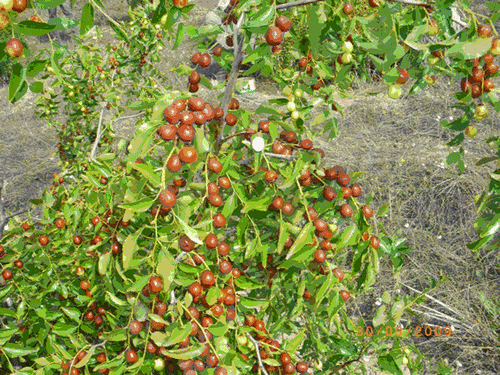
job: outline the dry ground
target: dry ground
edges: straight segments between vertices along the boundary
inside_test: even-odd
[[[450,337],[414,338],[410,339],[426,356],[426,366],[422,374],[434,373],[440,360],[445,359],[453,369],[453,374],[500,374],[499,338],[500,316],[488,312],[483,296],[493,301],[500,301],[498,251],[475,256],[465,245],[478,238],[473,226],[477,216],[473,197],[487,187],[494,165],[475,166],[480,158],[494,155],[494,150],[483,141],[491,135],[500,135],[500,116],[489,107],[490,115],[479,127],[478,137],[472,140],[467,138],[464,144],[467,171],[459,176],[455,166],[445,166],[444,159],[452,150],[445,145],[455,135],[443,129],[438,121],[463,115],[460,111],[450,108],[456,102],[452,94],[459,89],[459,82],[438,78],[437,84],[414,96],[405,96],[396,101],[388,99],[385,87],[372,83],[357,82],[348,100],[337,95],[337,101],[344,107],[345,118],[337,115],[340,134],[334,139],[318,138],[313,141],[326,152],[327,165],[342,165],[348,172],[363,171],[359,181],[365,194],[376,193],[372,206],[375,210],[388,201],[391,209],[381,222],[391,236],[407,238],[407,244],[415,250],[406,257],[406,265],[398,276],[399,283],[394,281],[386,264],[383,268],[378,282],[367,295],[356,297],[348,304],[351,315],[363,317],[368,326],[377,307],[376,302],[385,290],[392,294],[411,295],[426,288],[441,275],[449,279],[429,294],[433,297],[417,308],[419,317],[405,316],[407,326],[430,324],[440,326],[454,325],[456,329]],[[34,97],[28,97],[15,105],[7,103],[7,87],[2,87],[0,95],[1,120],[0,131],[0,177],[8,180],[5,196],[8,211],[12,212],[28,206],[28,199],[37,198],[50,181],[52,174],[58,172],[55,131],[50,129],[34,115]],[[193,52],[189,44],[173,56],[164,50],[165,61],[163,69],[166,73]],[[251,111],[265,100],[265,95],[240,98],[241,107]],[[120,137],[129,138],[135,129],[135,123],[122,121],[117,131]],[[192,22],[196,25],[213,2],[199,1]],[[258,90],[270,97],[277,93],[271,82],[258,80]],[[116,20],[125,14],[124,2],[116,1],[109,12]],[[172,73],[170,85],[177,89],[186,89]],[[104,37],[100,44],[110,41],[109,28],[102,27]],[[199,95],[208,99],[208,91],[201,89]],[[498,77],[494,84],[500,85]]]

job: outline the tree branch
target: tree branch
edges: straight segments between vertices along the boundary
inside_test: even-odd
[[[325,0],[298,0],[300,1],[290,2],[292,3],[283,4],[276,6],[276,10],[285,10],[289,8],[295,7],[302,6],[323,1]]]
[[[239,69],[239,63],[243,60],[243,56],[242,45],[243,41],[239,42],[240,30],[243,23],[244,17],[244,13],[243,12],[234,28],[234,34],[233,39],[235,55],[231,70],[226,87],[221,105],[221,109],[222,109],[224,113],[223,117],[219,121],[219,133],[216,141],[216,145],[214,150],[216,154],[219,152],[222,145],[222,137],[225,119],[227,114],[230,101],[234,92]]]
[[[258,341],[257,341],[252,337],[250,333],[247,332],[246,334],[249,339],[251,340],[255,347],[256,351],[256,353],[259,365],[264,375],[269,375],[264,367],[264,366],[261,359],[259,345]]]

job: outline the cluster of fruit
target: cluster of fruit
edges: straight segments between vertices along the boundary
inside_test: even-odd
[[[283,41],[284,37],[284,33],[289,31],[292,25],[291,21],[285,16],[281,15],[276,20],[275,26],[269,28],[267,32],[265,37],[267,42],[272,48],[272,53],[278,53],[282,50],[280,46]]]

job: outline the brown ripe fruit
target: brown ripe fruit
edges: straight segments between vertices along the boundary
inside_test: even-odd
[[[256,319],[252,314],[249,314],[245,316],[245,324],[248,326],[254,326]]]
[[[217,46],[214,50],[213,54],[216,56],[220,56],[222,52],[222,48],[221,46]]]
[[[228,114],[225,119],[227,125],[231,126],[235,126],[237,122],[237,118],[232,114]]]
[[[201,296],[203,289],[201,284],[197,282],[193,282],[190,286],[188,290],[188,291],[193,297],[197,297]]]
[[[280,361],[282,365],[285,365],[291,363],[291,358],[289,354],[285,352],[284,352],[280,354]]]
[[[272,183],[270,182],[274,182],[277,178],[278,177],[276,172],[271,170],[266,172],[266,181]]]
[[[285,16],[281,15],[283,16],[279,16],[276,21],[276,25],[282,32],[286,32],[290,30],[292,25],[291,21]]]
[[[350,181],[350,176],[344,173],[342,174],[340,174],[337,178],[337,182],[338,182],[340,186],[344,187],[348,186],[348,185]]]
[[[298,373],[306,373],[308,369],[308,367],[307,363],[303,362],[298,362],[296,365],[296,369]]]
[[[137,320],[134,320],[130,322],[129,326],[129,330],[132,335],[136,335],[136,334],[140,333],[140,332],[142,328],[142,324]]]
[[[90,283],[86,280],[82,280],[80,283],[80,287],[81,289],[86,291],[87,290],[90,288]]]
[[[176,197],[174,193],[169,189],[164,189],[159,195],[159,199],[162,205],[166,207],[172,208],[176,203]]]
[[[285,149],[284,145],[280,142],[278,141],[274,141],[272,147],[274,153],[279,154],[283,153]]]
[[[187,123],[182,124],[182,119],[181,121],[181,125],[178,129],[177,132],[179,139],[180,139],[184,142],[188,143],[192,141],[194,139],[195,135],[195,131],[192,125],[191,124],[194,123],[195,118],[191,111],[190,114],[190,124]]]
[[[278,210],[282,209],[284,205],[284,201],[282,197],[281,197],[278,196],[273,198],[272,205],[276,210]]]
[[[472,69],[472,78],[476,83],[480,83],[483,79],[484,77],[484,73],[482,69],[478,67]]]
[[[490,79],[488,78],[484,80],[483,84],[483,88],[484,92],[489,92],[495,87],[493,81]]]
[[[266,35],[266,40],[269,45],[274,46],[281,44],[283,40],[283,35],[281,30],[277,27],[270,27],[267,32]]]
[[[6,269],[2,271],[2,276],[5,281],[10,280],[13,276],[13,274],[11,270],[7,269]]]
[[[217,248],[218,240],[218,239],[216,235],[212,233],[205,238],[205,244],[208,249],[214,249],[216,246]]]
[[[310,221],[314,221],[318,218],[318,214],[316,210],[313,208],[311,207],[310,206],[304,214],[304,217],[305,219]]]
[[[298,62],[299,67],[301,68],[305,68],[306,67],[308,62],[307,58],[303,57],[305,58],[301,58]]]
[[[348,300],[350,297],[350,293],[347,291],[344,290],[340,292],[341,297],[344,301],[344,302]]]
[[[282,208],[283,214],[287,215],[288,216],[292,215],[294,212],[294,208],[292,204],[290,203],[284,203]]]
[[[195,70],[193,70],[189,78],[189,82],[193,85],[197,85],[200,82],[201,78],[200,74]]]
[[[18,13],[22,13],[27,7],[27,0],[14,0],[12,10]]]
[[[206,365],[213,368],[217,366],[219,362],[219,360],[215,354],[209,353],[206,359]]]
[[[48,237],[44,235],[41,235],[39,238],[39,243],[42,245],[46,245],[48,242]]]
[[[211,57],[207,54],[202,54],[200,57],[198,62],[200,66],[204,67],[208,67],[210,65],[211,61]]]
[[[320,232],[328,229],[328,226],[325,220],[321,219],[317,218],[319,219],[314,220],[313,224],[318,232]]]
[[[219,186],[224,189],[228,189],[231,185],[229,178],[222,176],[223,177],[219,177],[218,182]]]
[[[226,256],[229,254],[230,250],[228,243],[222,242],[217,245],[218,254],[221,256]]]
[[[179,171],[182,167],[182,162],[179,156],[180,155],[174,154],[172,155],[171,155],[167,162],[167,167],[171,172],[175,172]]]
[[[344,277],[344,275],[343,271],[338,268],[335,268],[333,271],[334,275],[340,280],[338,281],[342,281]]]
[[[23,51],[24,48],[22,43],[17,39],[15,38],[11,38],[7,43],[6,48],[5,46],[5,51],[9,56],[14,57],[19,57],[22,55]]]
[[[202,111],[205,106],[205,103],[201,98],[197,97],[192,97],[194,98],[190,98],[188,102],[188,106],[191,111]]]
[[[221,262],[220,260],[219,266],[220,272],[223,274],[227,274],[231,272],[232,270],[232,266],[230,262],[226,260],[222,260]]]
[[[23,223],[21,227],[26,231],[28,231],[30,228],[28,223],[26,222],[24,223]]]
[[[323,189],[323,196],[327,201],[331,201],[335,199],[337,195],[336,191],[333,187],[327,186]]]
[[[158,129],[157,133],[160,137],[166,141],[170,141],[174,139],[177,133],[177,129],[174,125],[170,124],[166,124],[168,125],[163,125]]]
[[[344,187],[342,187],[341,191],[343,195],[343,199],[349,199],[347,198],[351,197],[352,192],[351,191],[350,187],[346,186]]]
[[[481,24],[483,25],[478,26],[478,35],[483,38],[486,38],[490,36],[492,31],[491,27],[487,25]]]
[[[396,82],[398,84],[404,84],[408,81],[409,77],[409,75],[406,69],[402,68],[397,68],[398,72],[399,72],[399,76]]]
[[[346,3],[345,3],[343,8],[343,12],[345,15],[349,15],[353,13],[353,9],[352,5],[348,2]]]
[[[343,204],[340,208],[340,212],[341,214],[344,218],[352,216],[353,212],[353,211],[349,204]]]
[[[202,285],[206,287],[210,287],[214,285],[215,284],[215,280],[214,275],[210,270],[207,270],[203,271],[200,278],[201,282]]]
[[[138,360],[138,356],[135,350],[131,349],[127,350],[127,351],[125,356],[128,363],[134,363]]]
[[[207,184],[207,191],[209,195],[219,194],[219,188],[216,183],[212,182],[211,182]]]
[[[226,222],[224,215],[219,213],[220,214],[216,214],[213,219],[214,226],[218,229],[219,229],[225,226]]]
[[[301,140],[300,145],[300,147],[306,150],[311,150],[313,146],[313,145],[312,141],[308,139],[303,139],[305,140]]]
[[[197,152],[193,147],[187,146],[181,149],[179,153],[179,156],[182,162],[187,163],[192,163],[196,161],[198,156]]]
[[[359,197],[361,194],[361,189],[359,185],[358,184],[354,184],[350,187],[351,189],[351,193],[353,197]]]
[[[194,242],[188,237],[184,235],[185,236],[181,236],[179,240],[179,245],[182,250],[186,252],[189,252],[193,250],[194,248]]]
[[[366,205],[365,204],[362,208],[363,214],[367,219],[373,216],[373,209]]]
[[[326,259],[326,254],[324,250],[320,249],[319,249],[315,251],[314,255],[314,259],[316,263],[323,263]]]
[[[156,276],[152,276],[149,281],[149,288],[150,292],[154,293],[158,293],[162,291],[163,289],[163,283],[160,277]]]
[[[55,226],[60,229],[64,228],[65,224],[64,220],[60,218],[59,218],[55,220]]]
[[[477,85],[479,84],[473,84],[471,90],[472,94],[472,98],[477,98],[481,95],[482,91],[481,86]]]
[[[212,194],[214,195],[209,195],[208,200],[211,206],[212,205],[214,207],[219,207],[222,205],[223,201],[221,196],[217,194]]]
[[[213,157],[208,160],[208,169],[213,172],[216,173],[217,173],[221,172],[222,168],[222,164],[214,157]]]
[[[499,68],[498,65],[494,62],[490,64],[486,64],[483,66],[484,72],[486,75],[487,76],[491,76],[495,75],[498,71]]]
[[[461,82],[461,90],[463,93],[467,93],[471,91],[472,85],[470,81],[466,78],[463,78]]]
[[[378,237],[376,236],[372,236],[370,240],[370,246],[375,249],[378,249],[380,245],[380,242]]]
[[[177,123],[180,119],[180,111],[176,106],[172,105],[166,107],[163,113],[164,115],[165,120],[171,124],[173,124]]]
[[[306,299],[308,299],[312,297],[311,293],[306,289],[305,289],[303,294],[302,297]]]
[[[491,64],[494,60],[494,55],[490,52],[492,51],[488,51],[487,53],[482,56],[482,58],[485,64]]]

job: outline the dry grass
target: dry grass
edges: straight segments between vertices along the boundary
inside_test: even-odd
[[[446,155],[458,149],[444,146],[455,135],[441,127],[438,121],[463,115],[450,107],[455,101],[452,95],[459,87],[458,80],[449,84],[439,77],[437,84],[421,93],[395,101],[388,99],[383,86],[356,82],[351,99],[335,98],[344,108],[345,118],[337,115],[340,135],[331,141],[322,137],[313,140],[326,154],[327,165],[342,165],[348,172],[363,171],[358,183],[362,186],[364,195],[376,194],[371,205],[375,210],[388,201],[391,210],[380,221],[390,236],[407,238],[407,244],[415,250],[405,257],[406,263],[395,282],[387,264],[383,265],[377,284],[365,295],[353,298],[348,305],[349,314],[363,318],[368,326],[377,308],[376,302],[385,290],[394,295],[411,295],[426,288],[441,275],[449,279],[429,294],[433,297],[416,308],[419,314],[405,317],[406,326],[427,325],[454,326],[455,330],[450,337],[413,338],[411,340],[426,356],[423,374],[432,374],[441,358],[446,358],[456,374],[500,374],[499,340],[500,316],[487,311],[482,293],[494,302],[500,300],[498,254],[482,252],[477,256],[465,246],[478,237],[472,225],[477,217],[473,197],[487,188],[494,165],[476,167],[475,163],[482,157],[494,155],[494,150],[483,141],[491,135],[499,135],[500,116],[490,108],[490,115],[479,128],[478,138],[464,141],[466,172],[458,176],[456,166],[445,166]],[[37,198],[50,181],[52,174],[58,172],[57,159],[51,157],[56,151],[56,133],[34,115],[34,97],[29,97],[14,105],[7,104],[7,88],[3,87],[1,95],[2,121],[0,129],[0,177],[7,179],[6,206],[10,212],[26,207],[28,199]],[[195,44],[182,46],[177,53],[169,53],[165,47],[162,71],[168,77],[167,84],[183,91],[185,83],[168,70],[187,60]],[[121,122],[116,130],[120,138],[130,138],[135,129],[135,120]],[[264,101],[265,97],[258,95],[252,98],[240,100],[241,107],[251,111]],[[272,95],[274,90],[267,80],[257,82],[258,89]],[[103,39],[99,43],[113,42],[108,28],[102,27]],[[198,8],[191,23],[200,23],[204,11]],[[116,18],[125,13],[118,6],[110,12]],[[214,95],[201,88],[199,95],[206,99]],[[327,108],[319,107],[314,113]],[[498,77],[494,83],[500,85]]]

